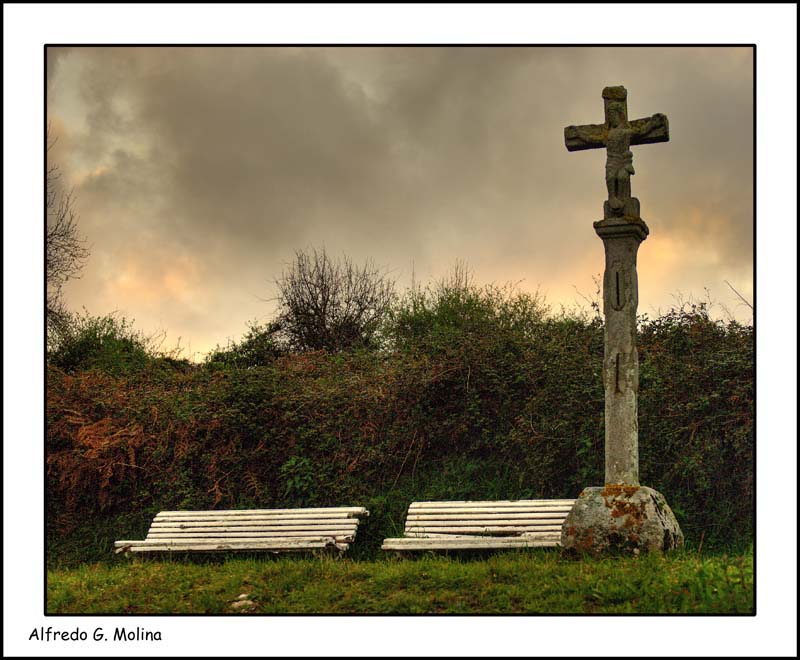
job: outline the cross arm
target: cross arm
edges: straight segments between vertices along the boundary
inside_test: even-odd
[[[565,143],[568,151],[574,151],[605,147],[608,130],[606,124],[588,124],[590,125],[573,126],[575,125],[568,126],[564,129]]]
[[[669,126],[667,117],[663,114],[658,113],[649,117],[630,121],[629,125],[633,132],[630,143],[632,145],[649,144],[669,141]]]

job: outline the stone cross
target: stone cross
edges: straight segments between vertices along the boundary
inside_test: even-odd
[[[604,204],[604,219],[594,223],[594,228],[604,243],[606,261],[603,282],[603,300],[605,324],[603,380],[605,392],[605,484],[639,485],[638,462],[638,356],[636,348],[636,315],[638,303],[638,286],[636,259],[639,246],[650,231],[639,215],[639,201],[631,196],[630,176],[634,174],[630,146],[669,141],[668,119],[662,114],[631,121],[627,120],[627,92],[623,86],[605,87],[602,94],[605,105],[605,124],[567,126],[564,131],[566,147],[570,151],[605,147],[607,151],[606,180],[609,198]]]
[[[605,123],[566,127],[564,131],[566,147],[570,151],[607,147],[606,180],[609,196],[608,200],[604,205],[604,218],[623,216],[639,217],[639,204],[637,199],[631,197],[630,176],[634,174],[632,162],[633,156],[629,146],[669,141],[669,129],[667,117],[662,114],[655,114],[650,117],[629,121],[627,117],[627,91],[623,86],[605,87],[602,94],[604,101]]]
[[[639,214],[639,202],[631,196],[630,178],[634,173],[631,146],[669,140],[668,118],[661,114],[633,121],[627,119],[627,92],[623,86],[604,88],[605,124],[565,127],[565,142],[569,151],[606,147],[607,151],[605,176],[608,192],[602,220],[594,222],[594,228],[603,241],[605,250],[605,270],[603,282],[603,299],[605,322],[603,378],[605,393],[605,486],[584,488],[562,524],[560,539],[564,554],[590,553],[595,555],[668,551],[683,545],[683,533],[663,494],[639,484],[638,463],[638,358],[636,347],[636,314],[638,303],[638,287],[636,261],[639,245],[650,232]]]

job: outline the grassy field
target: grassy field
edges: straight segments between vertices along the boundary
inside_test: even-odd
[[[207,559],[134,559],[82,565],[74,568],[55,568],[48,571],[48,613],[132,613],[383,614],[666,613],[754,613],[752,552],[737,556],[717,555],[699,557],[686,551],[665,557],[571,561],[561,559],[557,551],[518,551],[479,557],[427,556],[410,559],[386,558],[367,562],[327,557],[247,557]]]

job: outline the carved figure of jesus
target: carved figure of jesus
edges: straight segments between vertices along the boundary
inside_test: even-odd
[[[627,125],[624,108],[616,104],[610,104],[609,113],[609,127],[606,141],[607,151],[606,174],[606,183],[609,197],[608,202],[613,214],[622,214],[625,208],[625,201],[631,199],[631,188],[630,177],[636,173],[633,167],[633,154],[630,148],[631,139],[633,132]]]

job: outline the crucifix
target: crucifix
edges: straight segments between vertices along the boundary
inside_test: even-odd
[[[609,199],[604,205],[604,218],[623,216],[639,218],[639,201],[631,197],[630,176],[635,173],[632,165],[633,157],[630,146],[669,141],[669,127],[667,117],[659,113],[646,118],[629,121],[627,117],[627,90],[621,86],[604,88],[602,96],[604,100],[605,123],[566,127],[564,131],[566,147],[570,151],[575,151],[607,147],[606,177]]]
[[[605,484],[639,485],[638,462],[638,354],[636,348],[636,315],[638,303],[638,281],[635,263],[639,246],[650,231],[640,216],[639,200],[631,196],[630,176],[634,174],[631,146],[669,141],[668,118],[662,114],[629,121],[627,117],[627,91],[623,86],[605,87],[602,94],[605,106],[605,123],[565,127],[564,133],[567,150],[572,151],[606,147],[607,151],[605,176],[608,193],[603,219],[594,223],[594,228],[604,243],[606,261],[603,282],[603,298],[605,329],[603,378],[605,393]]]
[[[595,230],[605,245],[605,269],[603,281],[604,333],[603,377],[605,396],[605,486],[583,488],[562,526],[561,543],[564,553],[587,552],[595,554],[616,553],[664,552],[683,545],[683,533],[663,494],[639,484],[638,435],[638,354],[636,348],[636,315],[638,303],[637,252],[650,231],[640,216],[639,201],[631,196],[630,178],[634,173],[631,146],[669,141],[669,129],[666,116],[662,114],[631,121],[627,118],[627,92],[623,86],[604,88],[605,124],[565,127],[566,148],[571,151],[605,147],[607,151],[605,178],[608,192],[603,219],[593,223]]]

